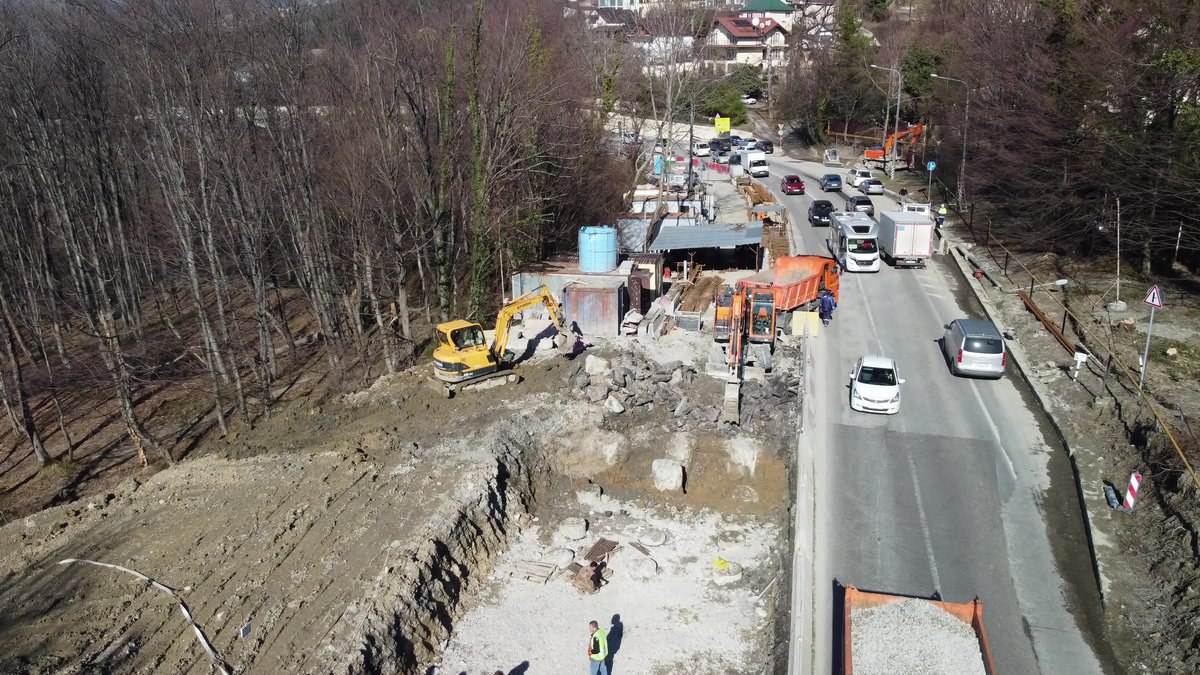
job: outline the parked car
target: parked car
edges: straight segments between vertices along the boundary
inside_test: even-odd
[[[874,208],[873,203],[868,196],[861,195],[855,195],[846,198],[845,206],[845,210],[853,212],[856,211],[865,213],[869,216],[874,217]]]
[[[990,320],[964,319],[955,320],[944,326],[945,333],[942,339],[942,349],[951,371],[956,376],[975,376],[997,380],[1003,376],[1006,365],[1006,345],[1002,334]]]
[[[743,139],[739,136],[735,135],[731,135],[728,139],[732,147],[737,148],[742,147]]]
[[[732,147],[731,142],[727,139],[716,138],[709,141],[709,146],[711,150],[725,152],[727,153],[731,151]]]
[[[869,179],[861,182],[858,187],[859,191],[868,195],[884,195],[884,187],[883,182],[877,179]]]
[[[774,154],[774,147],[772,141],[763,140],[758,141],[758,146],[760,150],[767,154]]]
[[[901,396],[900,387],[906,380],[900,379],[894,359],[882,356],[863,356],[858,360],[850,374],[850,406],[854,411],[895,414],[900,410]]]
[[[741,98],[742,103],[748,106],[756,104],[758,102],[756,98],[748,95],[743,95]]]
[[[726,150],[718,150],[713,152],[713,157],[716,164],[727,165],[730,163],[730,153]]]
[[[744,139],[742,149],[748,151],[754,151],[760,149],[759,143],[761,143],[756,139],[750,138],[748,139]]]
[[[834,209],[833,203],[828,200],[815,200],[810,207],[808,211],[808,219],[811,225],[830,225],[830,214]]]
[[[842,180],[840,176],[836,174],[824,174],[820,180],[820,184],[822,191],[839,191],[842,187]]]
[[[693,141],[692,150],[692,155],[699,157],[705,157],[710,156],[711,152],[710,146],[706,142],[699,140]]]
[[[873,174],[870,170],[862,168],[850,168],[847,174],[847,184],[852,187],[858,187],[862,182],[873,178]]]
[[[805,184],[799,175],[785,175],[781,182],[781,191],[787,195],[801,195],[805,194]]]

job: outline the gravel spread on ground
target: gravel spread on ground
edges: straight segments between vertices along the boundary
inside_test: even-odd
[[[905,599],[862,610],[852,610],[851,621],[853,672],[857,675],[984,675],[985,671],[977,637],[972,627],[931,602],[917,599]]]

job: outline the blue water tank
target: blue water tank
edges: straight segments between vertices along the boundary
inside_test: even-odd
[[[579,229],[579,263],[580,271],[584,273],[605,273],[616,269],[618,265],[618,242],[617,231],[614,226],[586,226]]]

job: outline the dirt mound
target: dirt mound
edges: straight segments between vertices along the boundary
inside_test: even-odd
[[[0,671],[34,673],[109,670],[167,673],[211,672],[211,664],[169,598],[129,576],[98,567],[55,564],[64,557],[119,563],[176,588],[220,655],[232,668],[262,672],[412,672],[448,637],[450,619],[475,570],[484,569],[508,537],[505,524],[523,510],[532,493],[534,473],[521,446],[501,433],[480,444],[453,443],[404,457],[375,458],[362,451],[264,456],[235,462],[209,456],[155,476],[142,485],[131,482],[104,498],[42,513],[0,529],[0,604],[7,608],[0,631]]]

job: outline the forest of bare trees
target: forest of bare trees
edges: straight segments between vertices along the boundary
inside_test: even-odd
[[[795,61],[783,105],[789,117],[818,142],[828,123],[867,123],[883,128],[894,75],[868,67],[872,63],[905,71],[901,119],[932,123],[935,129],[927,153],[939,163],[939,178],[956,194],[967,96],[970,102],[964,211],[972,202],[991,217],[1006,241],[1023,247],[1085,256],[1112,253],[1118,198],[1128,261],[1150,272],[1170,273],[1181,231],[1180,260],[1194,269],[1200,260],[1200,144],[1200,7],[1187,0],[1090,2],[1086,0],[934,0],[908,19],[901,3],[842,0],[840,17],[829,49],[814,53],[812,64]],[[964,84],[931,79],[933,73],[962,80]],[[878,44],[859,29],[869,28]]]
[[[368,360],[390,372],[412,363],[421,340],[413,324],[461,316],[481,319],[502,300],[503,279],[513,268],[571,240],[577,226],[605,220],[619,203],[623,170],[599,148],[602,121],[583,105],[598,94],[580,24],[565,22],[558,1],[353,0],[349,2],[83,2],[6,4],[0,19],[0,327],[0,397],[14,432],[30,443],[40,464],[72,455],[68,419],[87,397],[115,402],[120,424],[144,461],[173,462],[169,448],[150,431],[135,402],[150,382],[190,382],[223,432],[229,419],[251,420],[270,411],[281,355],[308,341],[318,342],[329,370]],[[285,316],[285,296],[309,320],[301,335]]]

